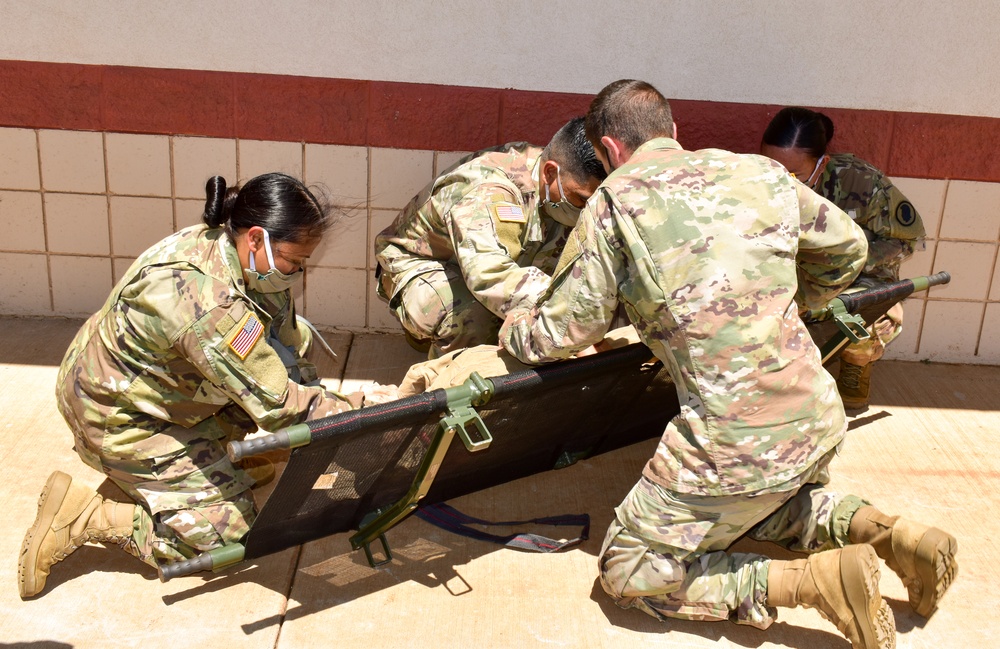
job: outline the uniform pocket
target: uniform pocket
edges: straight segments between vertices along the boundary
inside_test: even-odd
[[[694,510],[683,503],[669,497],[663,489],[643,476],[616,510],[619,520],[634,534],[648,541],[652,546],[660,548],[664,546],[670,549],[670,555],[682,561],[700,549],[718,520],[719,514]]]

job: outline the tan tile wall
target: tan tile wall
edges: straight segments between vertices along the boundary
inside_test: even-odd
[[[301,312],[317,325],[355,330],[398,330],[398,325],[374,292],[372,250],[374,237],[427,182],[465,153],[171,136],[0,128],[0,279],[0,315],[86,316],[100,307],[114,283],[140,252],[172,231],[200,222],[206,180],[217,173],[232,182],[270,171],[282,171],[322,186],[343,215],[314,257],[297,299]],[[899,178],[894,180],[922,214],[928,233],[927,246],[904,264],[904,276],[917,276],[948,269],[953,283],[907,300],[904,333],[887,351],[887,358],[948,362],[1000,364],[1000,270],[997,259],[1000,225],[1000,183]]]
[[[926,249],[917,253],[903,264],[902,275],[907,277],[947,271],[953,276],[950,284],[934,288],[906,300],[903,333],[886,351],[886,358],[965,363],[1000,364],[1000,275],[997,265],[998,242],[1000,235],[1000,183],[899,178],[893,180],[914,204],[923,218],[928,235]]]

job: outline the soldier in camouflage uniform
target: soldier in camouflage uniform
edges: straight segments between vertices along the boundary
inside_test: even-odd
[[[86,322],[68,349],[60,368],[56,393],[59,409],[74,433],[76,450],[85,463],[106,475],[135,501],[126,504],[109,501],[58,471],[50,476],[39,502],[38,517],[26,535],[19,561],[20,596],[31,597],[43,590],[50,567],[90,540],[118,544],[149,565],[189,558],[201,552],[239,541],[252,523],[256,513],[249,474],[231,463],[225,451],[226,442],[262,428],[270,430],[352,409],[346,398],[319,388],[314,367],[302,358],[310,337],[296,318],[290,287],[303,276],[303,264],[316,247],[329,222],[328,210],[298,180],[279,174],[267,174],[228,191],[221,176],[208,180],[205,225],[190,227],[168,237],[141,254],[118,283],[103,308]],[[287,369],[281,355],[295,359]]]
[[[864,268],[851,289],[868,288],[879,283],[898,281],[900,264],[922,246],[925,233],[921,218],[914,207],[883,173],[869,163],[850,154],[827,154],[827,147],[834,133],[833,122],[825,115],[802,107],[787,107],[777,113],[766,130],[762,140],[761,153],[777,161],[821,195],[842,209],[861,227],[868,242],[868,255]],[[865,341],[849,345],[841,352],[838,388],[846,408],[860,409],[868,406],[872,365],[883,355],[885,347],[902,332],[903,308],[898,304],[870,327],[871,337]]]
[[[602,587],[623,607],[635,607],[660,619],[732,620],[764,629],[771,624],[778,606],[814,606],[859,647],[891,647],[894,640],[893,616],[878,592],[878,556],[903,577],[917,611],[927,616],[955,573],[955,539],[937,529],[886,516],[857,496],[841,496],[827,489],[829,463],[846,432],[845,415],[833,382],[798,314],[797,300],[808,308],[823,305],[853,281],[866,259],[866,240],[845,213],[763,156],[739,155],[713,149],[690,152],[679,148],[668,102],[648,83],[625,80],[608,85],[595,99],[587,115],[587,133],[599,156],[613,170],[586,206],[560,260],[549,290],[532,309],[511,311],[499,333],[502,346],[524,363],[542,363],[566,358],[600,340],[621,303],[644,341],[670,371],[681,404],[638,482],[618,508],[603,545],[599,564]],[[743,534],[811,554],[807,560],[775,561],[761,555],[727,553],[729,546]]]
[[[418,349],[428,348],[430,358],[473,345],[493,343],[504,315],[511,309],[532,303],[546,287],[562,246],[582,207],[605,174],[585,136],[582,118],[573,119],[558,131],[545,149],[521,142],[481,151],[466,157],[424,188],[376,239],[378,291]]]

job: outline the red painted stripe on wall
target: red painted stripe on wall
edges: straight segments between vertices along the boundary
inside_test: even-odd
[[[12,127],[187,135],[398,148],[466,151],[518,139],[544,144],[561,124],[586,111],[592,95],[438,85],[242,73],[13,61],[0,61],[0,126]],[[853,152],[894,176],[1000,182],[1000,157],[993,154],[1000,141],[1000,119],[951,115],[822,108],[837,125],[831,150]],[[756,152],[763,129],[780,106],[675,99],[672,103],[682,145],[689,149],[717,147],[740,152]]]

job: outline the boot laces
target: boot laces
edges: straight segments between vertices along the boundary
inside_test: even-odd
[[[90,530],[88,533],[87,541],[108,544],[113,544],[125,549],[131,540],[131,533],[120,533],[116,531],[96,531]]]
[[[843,363],[841,366],[839,376],[842,384],[846,387],[854,389],[860,387],[860,383],[864,367],[858,365]]]

